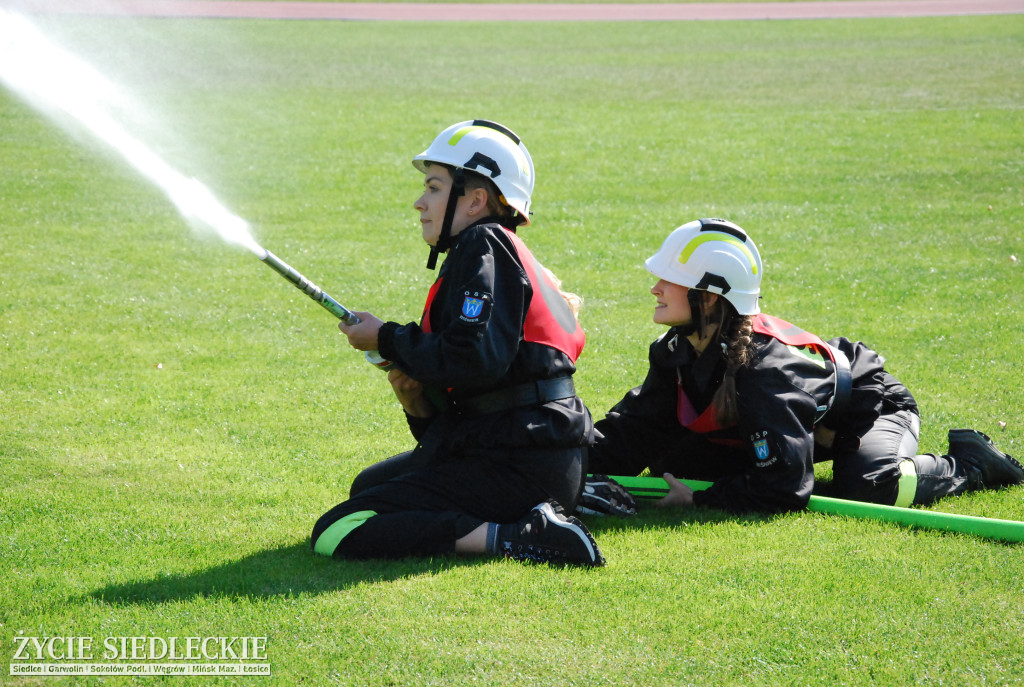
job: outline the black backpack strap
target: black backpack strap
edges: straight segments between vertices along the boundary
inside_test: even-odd
[[[838,416],[843,414],[848,406],[852,390],[852,375],[850,362],[846,355],[841,350],[834,346],[827,344],[835,367],[836,384],[835,390],[826,415]]]

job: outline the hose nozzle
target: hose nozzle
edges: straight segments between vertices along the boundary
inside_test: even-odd
[[[271,267],[282,276],[307,295],[346,324],[357,324],[359,321],[358,317],[293,268],[270,251],[265,251],[266,255],[260,259]]]
[[[297,288],[334,315],[347,325],[353,325],[361,322],[358,317],[305,277],[270,251],[264,249],[265,256],[259,258],[267,264]],[[377,351],[367,351],[363,353],[369,363],[382,370],[390,370],[394,364],[381,357]]]

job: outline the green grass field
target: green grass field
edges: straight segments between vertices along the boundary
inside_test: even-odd
[[[163,196],[114,157],[0,91],[0,684],[561,685],[1004,685],[1024,682],[1024,550],[1021,546],[811,513],[739,518],[712,511],[646,512],[630,521],[588,520],[610,564],[601,570],[560,569],[479,559],[334,562],[309,553],[308,532],[363,466],[412,446],[384,377],[344,344],[331,317],[245,252],[191,232]],[[523,135],[537,166],[534,225],[523,232],[535,253],[586,301],[581,318],[590,338],[575,380],[596,418],[643,378],[647,343],[657,335],[643,262],[673,227],[698,217],[725,216],[749,230],[765,256],[764,310],[823,335],[862,339],[880,351],[923,408],[922,451],[943,451],[948,427],[975,426],[1013,455],[1024,455],[1024,359],[1018,342],[1024,328],[1023,15],[967,18],[710,23],[465,24],[49,19],[42,25],[119,82],[150,117],[122,108],[138,136],[252,223],[257,239],[350,307],[400,321],[417,320],[432,274],[412,206],[423,179],[408,162],[446,125],[470,117],[496,118]],[[104,637],[265,636],[272,677],[40,678],[8,675],[18,637],[91,636],[100,655]],[[1024,521],[1024,486],[941,501],[934,510]]]

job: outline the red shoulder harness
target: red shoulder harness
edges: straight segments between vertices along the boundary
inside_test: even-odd
[[[523,331],[524,341],[543,344],[563,352],[575,363],[584,348],[585,334],[556,286],[522,240],[515,233],[503,228],[513,245],[533,288],[533,296],[529,304]],[[429,290],[421,322],[422,331],[429,333],[434,329],[430,320],[431,306],[444,278],[440,276]]]
[[[754,331],[772,337],[789,346],[813,346],[835,363],[833,349],[824,342],[821,338],[779,318],[763,314],[758,314],[751,317]]]

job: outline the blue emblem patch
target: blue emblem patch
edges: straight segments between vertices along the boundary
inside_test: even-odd
[[[764,438],[753,443],[756,456],[759,460],[766,460],[770,457],[770,452],[767,441]]]
[[[467,324],[477,326],[485,326],[489,318],[492,305],[492,298],[490,293],[483,291],[472,291],[466,290],[463,294],[464,297],[459,314],[459,320]]]
[[[484,303],[483,299],[466,296],[462,308],[462,312],[463,316],[469,319],[474,319],[480,316],[483,310]]]

